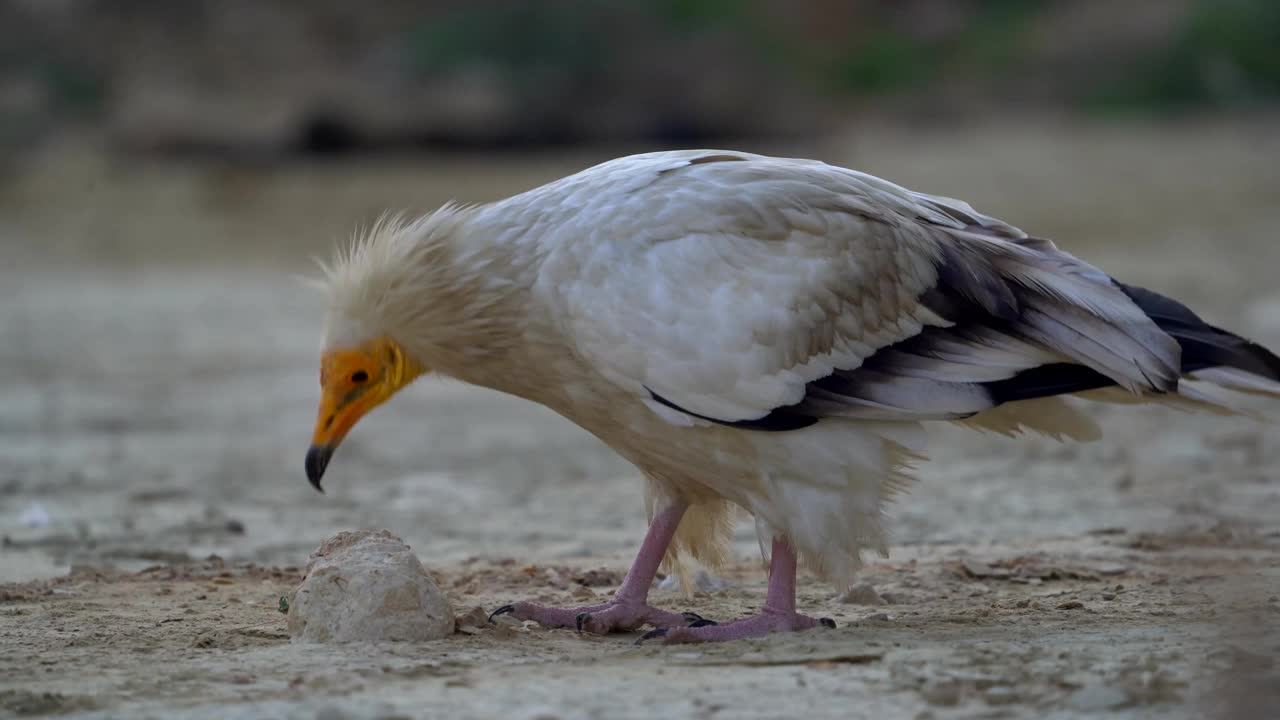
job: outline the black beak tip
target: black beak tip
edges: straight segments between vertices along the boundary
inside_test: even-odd
[[[333,448],[326,446],[311,446],[308,451],[305,460],[305,469],[308,480],[317,491],[324,493],[321,483],[322,478],[333,453]]]

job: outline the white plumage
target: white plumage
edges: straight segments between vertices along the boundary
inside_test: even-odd
[[[644,471],[651,510],[681,501],[691,504],[671,547],[714,561],[724,547],[730,503],[754,514],[765,546],[775,535],[786,539],[810,567],[836,583],[848,583],[865,550],[885,552],[882,502],[905,480],[905,467],[923,454],[922,421],[957,420],[999,432],[1035,431],[1084,439],[1098,435],[1095,424],[1056,395],[1121,388],[1132,398],[1173,398],[1189,373],[1213,391],[1186,393],[1185,401],[1233,407],[1223,388],[1280,395],[1280,359],[1254,344],[1206,325],[1175,301],[1116,282],[1095,267],[955,200],[916,193],[869,175],[816,162],[703,149],[619,158],[498,203],[475,207],[449,206],[414,222],[382,222],[329,269],[330,310],[325,347],[334,351],[385,336],[423,367],[545,404],[599,437]]]

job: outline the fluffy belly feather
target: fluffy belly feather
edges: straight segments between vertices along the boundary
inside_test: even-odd
[[[807,567],[837,585],[848,584],[866,551],[887,552],[882,510],[887,499],[908,482],[907,467],[923,451],[924,430],[916,423],[875,423],[830,419],[801,430],[767,433],[716,426],[677,426],[664,421],[645,406],[613,407],[606,422],[582,423],[644,472],[648,480],[647,502],[651,512],[677,498],[704,509],[704,517],[693,514],[682,523],[681,535],[699,535],[698,542],[676,543],[704,560],[719,551],[698,552],[700,546],[723,548],[733,525],[723,515],[730,510],[726,502],[743,508],[755,518],[762,554],[766,554],[774,535],[788,538]]]

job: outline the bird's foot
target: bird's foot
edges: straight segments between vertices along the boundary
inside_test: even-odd
[[[716,642],[764,636],[776,632],[790,632],[804,630],[819,626],[834,629],[835,621],[829,618],[818,619],[792,612],[779,611],[767,607],[758,615],[721,624],[694,624],[657,629],[647,633],[637,640],[636,644],[642,644],[647,641],[661,639],[665,644]]]
[[[528,602],[520,602],[500,607],[489,616],[491,622],[496,616],[508,614],[519,620],[532,620],[546,627],[561,628],[574,628],[578,631],[601,635],[616,631],[630,631],[646,624],[659,628],[691,626],[698,627],[715,624],[693,613],[674,613],[655,608],[642,601],[616,599],[602,604],[572,608],[552,608]]]

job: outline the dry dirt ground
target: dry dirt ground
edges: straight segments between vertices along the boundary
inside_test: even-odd
[[[0,535],[0,716],[263,718],[767,718],[1264,717],[1280,703],[1280,433],[1275,425],[1141,408],[1093,406],[1108,435],[1091,446],[1063,446],[1038,438],[1010,440],[940,427],[915,489],[895,506],[893,556],[870,564],[851,600],[810,579],[801,582],[802,609],[837,619],[839,628],[714,646],[632,646],[634,636],[588,637],[507,623],[490,627],[473,611],[521,598],[584,604],[614,588],[643,529],[637,474],[584,433],[537,407],[444,381],[424,381],[361,424],[333,462],[323,497],[307,486],[301,464],[314,413],[319,306],[293,275],[384,207],[430,208],[447,199],[484,200],[514,192],[615,153],[525,156],[497,161],[457,157],[261,168],[128,162],[68,144],[27,158],[0,183]],[[867,129],[819,146],[751,149],[821,156],[934,192],[954,195],[1058,242],[1132,282],[1180,296],[1211,319],[1280,348],[1280,122],[1159,128],[1002,127],[917,133]],[[377,646],[291,645],[279,606],[312,549],[335,531],[387,528],[411,544],[451,596],[462,630],[438,643]],[[761,600],[764,581],[749,523],[742,523],[733,565],[707,577],[694,598],[659,589],[657,602],[721,619],[748,612]]]

